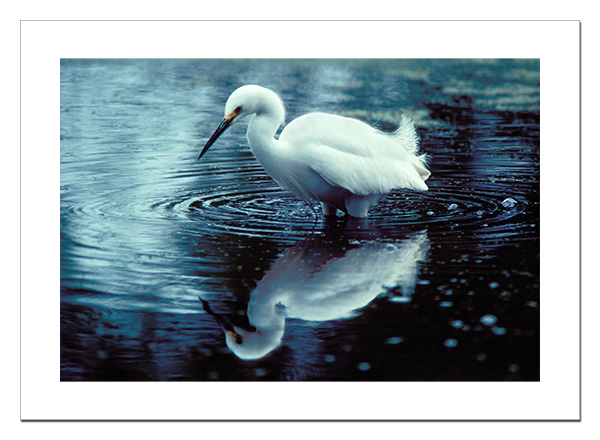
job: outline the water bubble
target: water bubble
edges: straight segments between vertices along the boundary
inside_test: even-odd
[[[490,284],[489,282],[489,287],[493,289],[497,288],[499,285],[499,283],[497,282],[491,282]]]
[[[484,353],[480,353],[476,355],[476,360],[479,361],[484,361],[486,359],[486,355]]]
[[[358,369],[362,371],[368,371],[371,367],[370,363],[366,362],[360,362],[362,363],[358,364]]]
[[[501,202],[502,206],[506,208],[512,208],[517,205],[517,201],[511,198],[507,198]]]
[[[506,334],[506,329],[502,327],[494,327],[493,329],[492,327],[492,332],[497,335],[502,335]]]
[[[456,339],[450,338],[445,341],[444,344],[446,347],[451,348],[456,347],[458,343]]]
[[[426,214],[429,216],[432,216],[436,214],[432,211],[428,211]]]
[[[447,209],[448,210],[450,211],[455,210],[458,208],[458,205],[454,203],[453,203],[449,205]]]
[[[428,280],[419,280],[417,283],[421,285],[429,285],[430,283],[430,281]]]
[[[450,307],[452,306],[452,302],[450,301],[444,301],[440,303],[440,307],[446,307],[444,308]]]
[[[456,320],[451,323],[452,327],[457,328],[462,328],[464,324],[463,321],[459,320]]]
[[[497,317],[491,314],[486,314],[481,317],[480,322],[485,325],[488,326],[494,325],[497,321]]]
[[[394,345],[402,343],[404,340],[404,338],[402,337],[391,337],[386,340],[386,343],[390,345]]]
[[[535,301],[527,301],[526,304],[528,307],[536,308],[537,306],[537,302]]]
[[[410,296],[406,296],[398,295],[400,296],[393,295],[395,296],[390,296],[388,299],[388,301],[395,303],[407,303],[411,302],[411,298]]]
[[[513,373],[517,373],[519,371],[520,367],[518,364],[510,364],[508,368],[509,372]]]
[[[328,354],[324,356],[325,361],[329,363],[333,363],[335,360],[335,356],[330,354]]]
[[[266,376],[267,372],[265,369],[261,368],[256,368],[254,372],[255,376],[258,377],[262,377]]]

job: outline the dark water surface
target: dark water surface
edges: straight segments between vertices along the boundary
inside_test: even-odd
[[[526,60],[62,60],[61,65],[61,380],[341,380],[440,381],[540,380],[539,215],[539,61]],[[310,207],[273,183],[247,149],[244,122],[226,132],[199,163],[198,152],[221,120],[226,99],[236,87],[254,82],[277,91],[288,105],[288,121],[310,111],[324,111],[358,118],[392,131],[402,110],[412,115],[422,139],[422,150],[432,156],[428,193],[396,191],[372,209],[369,221],[315,220]],[[218,320],[231,322],[245,333],[245,350],[232,352]]]

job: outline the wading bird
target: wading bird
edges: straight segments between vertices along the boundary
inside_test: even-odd
[[[426,166],[426,154],[418,155],[419,143],[414,124],[408,116],[403,115],[398,129],[392,133],[386,133],[355,119],[323,113],[311,113],[300,117],[288,124],[277,139],[273,137],[285,121],[285,110],[283,100],[271,90],[255,85],[245,85],[234,91],[226,102],[224,119],[210,138],[199,155],[199,160],[223,132],[235,122],[249,115],[254,115],[248,124],[247,137],[250,149],[270,177],[283,187],[305,201],[314,200],[321,202],[324,215],[335,215],[336,208],[353,217],[367,218],[369,208],[394,189],[428,190],[425,180],[431,175]]]

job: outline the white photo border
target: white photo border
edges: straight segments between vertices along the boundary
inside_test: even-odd
[[[21,235],[21,420],[580,420],[580,241],[575,231],[580,231],[580,192],[580,23],[576,21],[314,21],[21,21]],[[60,309],[59,138],[60,58],[540,58],[541,73],[541,301],[541,380],[537,382],[386,382],[296,383],[184,382],[60,382]],[[39,212],[46,212],[41,223]]]

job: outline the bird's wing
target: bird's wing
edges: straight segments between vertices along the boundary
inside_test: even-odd
[[[297,119],[288,125],[281,135],[280,140],[292,146],[296,157],[318,174],[331,185],[344,188],[357,195],[385,194],[396,188],[407,188],[419,190],[428,190],[424,182],[429,175],[424,163],[424,157],[415,156],[415,152],[418,148],[418,139],[412,123],[405,119],[395,134],[386,134],[358,120],[328,114],[312,113]]]
[[[396,188],[405,188],[424,191],[428,189],[423,179],[419,173],[419,168],[422,167],[417,158],[412,157],[407,161],[400,161],[382,158],[367,158],[332,150],[326,146],[320,146],[319,151],[319,158],[311,164],[311,168],[331,185],[344,188],[356,195],[385,194]]]

